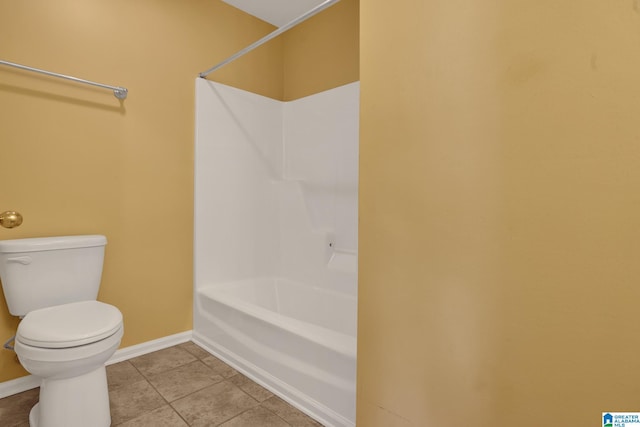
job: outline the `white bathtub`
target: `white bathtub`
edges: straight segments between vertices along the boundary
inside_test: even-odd
[[[356,332],[357,302],[355,297],[279,278],[259,278],[196,288],[195,309],[194,340],[233,366],[327,426],[355,426]]]

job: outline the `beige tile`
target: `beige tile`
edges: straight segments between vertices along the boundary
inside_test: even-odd
[[[190,426],[197,427],[202,427],[215,426],[232,418],[241,413],[258,405],[258,402],[250,397],[234,385],[225,381],[214,385],[180,399],[172,403],[173,408],[185,419]]]
[[[182,349],[177,346],[174,346],[131,359],[130,362],[145,376],[169,370],[192,362],[197,360],[195,356]]]
[[[322,425],[286,402],[278,397],[275,396],[261,403],[262,406],[270,410],[282,418],[292,426],[295,427],[317,427]]]
[[[170,402],[204,388],[224,380],[222,376],[216,373],[209,367],[204,364],[199,360],[177,368],[157,374],[149,375],[148,380],[165,399]]]
[[[237,386],[252,397],[258,401],[261,402],[273,396],[271,392],[261,386],[245,376],[241,374],[237,374],[227,380]]]
[[[112,389],[109,394],[110,399],[112,423],[118,424],[165,405],[165,401],[146,380],[136,382],[123,385]]]
[[[210,355],[202,359],[202,363],[203,362],[210,367],[217,373],[225,378],[229,378],[239,373],[234,369],[219,359],[214,356]]]
[[[190,341],[179,345],[179,347],[185,350],[193,355],[198,358],[201,359],[211,356],[211,354],[193,342]]]
[[[123,423],[118,425],[118,427],[188,427],[188,424],[169,406],[164,406]]]
[[[0,425],[3,427],[29,427],[29,413],[31,409],[39,400],[39,388],[35,388],[15,395],[0,399]]]
[[[107,366],[106,369],[107,378],[109,389],[115,388],[125,384],[139,381],[145,379],[132,364],[127,361],[122,362]]]
[[[247,411],[227,422],[223,423],[220,427],[289,427],[291,426],[272,412],[262,407],[257,407]]]

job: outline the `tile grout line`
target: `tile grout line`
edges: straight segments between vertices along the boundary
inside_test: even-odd
[[[260,402],[259,402],[251,396],[238,387],[238,389],[245,394],[250,398],[257,402],[257,405],[251,408],[248,408],[241,412],[228,419],[221,422],[222,423],[217,424],[218,427],[236,418],[253,409],[255,409],[256,406],[260,406]],[[232,384],[232,385],[236,386],[233,384]]]
[[[237,373],[227,378],[226,378],[221,375],[222,380],[214,384],[219,384],[225,382],[239,389],[238,390],[249,398],[256,402],[256,406],[248,408],[232,417],[221,422],[216,426],[220,426],[236,418],[257,407],[260,407],[272,413],[272,411],[262,406],[262,402],[255,398],[238,386],[229,380],[241,374],[238,371]],[[185,348],[183,350],[194,356],[199,361],[209,368],[214,370],[204,362],[202,358]],[[176,401],[186,397],[202,390],[211,386],[208,386],[201,389],[188,394],[176,400]],[[217,357],[214,355],[212,355],[204,350],[207,354],[206,358],[210,356]],[[170,402],[169,404],[175,412],[178,412]],[[288,425],[292,425],[285,420],[282,420]],[[192,426],[186,420],[184,421],[190,426]],[[274,413],[276,416],[278,415]]]
[[[271,413],[280,419],[289,426],[292,426],[292,424],[277,413],[268,408],[266,408],[263,404],[265,401],[270,399],[271,397],[263,401],[259,401],[259,400],[250,395],[238,386],[233,383],[230,384],[235,386],[242,392],[252,399],[257,402],[257,407],[249,408],[245,410],[231,418],[222,422],[218,426],[222,425],[244,414],[249,411],[259,407]],[[238,372],[238,373],[227,378],[223,377],[223,380],[220,382],[229,382],[230,379],[242,374]],[[192,341],[187,341],[192,343],[204,351],[208,355],[204,357],[212,356],[218,358],[214,355],[213,355],[202,348]],[[203,359],[188,350],[189,349],[184,348],[184,350],[196,357],[198,360],[202,361]],[[207,366],[209,366],[206,363],[202,362]],[[192,426],[188,423],[187,423],[190,427]],[[275,395],[271,396],[275,398]]]
[[[184,421],[186,425],[190,427],[192,426],[180,413],[173,405],[173,403],[199,392],[207,388],[225,382],[239,374],[237,373],[228,378],[216,373],[211,367],[204,362],[202,358],[185,348],[183,348],[181,344],[174,346],[178,347],[195,358],[195,360],[162,372],[155,373],[161,375],[184,366],[198,362],[209,369],[221,378],[220,380],[212,384],[193,391],[172,401],[167,400],[153,384],[148,379],[146,375],[138,370],[143,377],[149,384],[163,399],[172,410],[174,412]],[[250,398],[256,401],[260,405],[258,401],[238,387],[236,386],[239,390]],[[214,356],[208,353],[205,357]],[[235,386],[235,384],[229,382],[231,385]],[[224,423],[230,420],[230,419],[223,421]],[[241,413],[241,414],[247,411],[248,409]],[[235,416],[231,418],[232,420]]]
[[[147,376],[133,363],[130,361],[137,358],[133,358],[119,363],[128,363],[139,373],[142,378],[139,382],[145,381],[157,394],[161,397],[165,404],[149,410],[145,412],[138,414],[134,417],[118,424],[121,425],[125,423],[135,419],[139,417],[150,413],[160,408],[165,405],[170,407],[173,412],[175,412],[189,427],[189,424],[181,415],[162,394],[149,380]],[[157,374],[163,374],[172,370],[181,367],[180,366],[160,372]],[[199,360],[194,354],[197,362]]]
[[[140,374],[145,380],[162,398],[168,407],[181,419],[182,419],[187,426],[191,427],[191,425],[173,405],[170,401],[165,398],[160,392],[149,380],[146,375],[142,372],[132,363],[131,364]],[[179,344],[173,347],[180,347],[184,351],[189,354],[193,356],[196,360],[174,368],[161,372],[156,374],[164,374],[170,371],[192,363],[199,362],[204,364],[200,358],[194,354],[183,348]],[[179,398],[173,401],[176,401],[203,389],[200,389]],[[146,413],[152,412],[152,411],[158,408],[156,408],[151,411],[147,411]]]
[[[187,394],[177,399],[172,402],[167,402],[174,412],[175,412],[184,420],[187,425],[191,427],[192,425],[187,422],[173,405],[172,403],[176,402],[194,394],[200,392],[205,389],[221,383],[227,383],[236,388],[242,393],[257,403],[257,405],[251,408],[246,409],[240,413],[230,418],[223,421],[219,424],[216,425],[219,426],[233,419],[258,406],[261,406],[261,402],[260,402],[252,396],[247,393],[229,380],[239,374],[237,374],[227,378],[220,376],[222,380]]]

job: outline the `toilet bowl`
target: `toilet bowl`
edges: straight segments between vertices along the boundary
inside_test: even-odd
[[[96,301],[101,280],[106,237],[99,235],[86,235],[8,240],[0,241],[0,277],[7,305],[11,314],[22,318],[16,333],[14,349],[22,366],[33,375],[41,379],[39,403],[31,409],[29,419],[30,427],[107,427],[111,424],[105,363],[116,351],[123,335],[123,320],[121,312],[114,306]]]
[[[39,403],[32,408],[29,419],[31,427],[110,427],[109,399],[106,378],[105,363],[117,350],[123,334],[122,314],[113,306],[96,301],[84,301],[46,308],[31,312],[21,321],[16,335],[15,350],[22,365],[30,373],[41,378]]]

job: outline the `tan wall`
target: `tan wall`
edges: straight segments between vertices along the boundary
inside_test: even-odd
[[[289,101],[317,93],[359,80],[359,0],[342,0],[334,5],[283,34],[284,70],[284,100]]]
[[[219,1],[205,0],[174,1],[170,0],[109,1],[31,0],[19,2],[0,0],[0,59],[6,60],[129,88],[129,97],[121,105],[110,92],[0,67],[0,210],[19,210],[24,216],[24,225],[11,231],[0,227],[0,239],[69,234],[102,233],[109,238],[100,299],[120,307],[126,320],[123,347],[192,329],[193,107],[194,80],[197,74],[274,29],[270,26]],[[211,76],[218,81],[278,99],[283,97],[282,42],[277,40]],[[24,375],[13,353],[0,349],[0,382]],[[18,321],[9,315],[3,300],[0,306],[0,341],[14,334]]]
[[[358,390],[357,425],[365,427],[428,426],[541,426],[550,423],[577,426],[598,425],[602,411],[639,411],[637,385],[640,368],[637,307],[640,296],[640,141],[640,14],[637,2],[565,1],[471,3],[467,2],[409,0],[400,2],[363,2],[361,6],[361,141]]]

